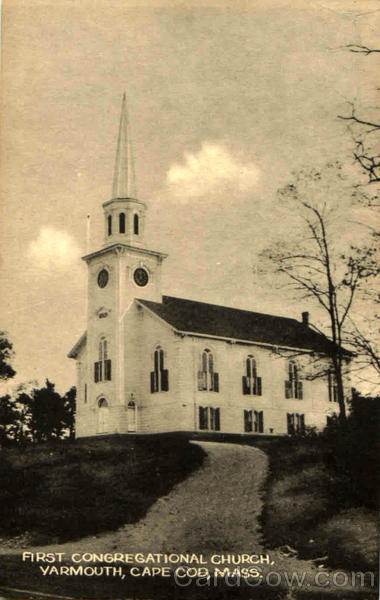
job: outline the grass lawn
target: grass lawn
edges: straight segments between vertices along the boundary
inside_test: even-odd
[[[29,544],[39,544],[63,542],[117,528],[124,524],[138,521],[155,501],[202,464],[204,453],[198,446],[191,444],[185,436],[168,434],[147,436],[118,436],[74,441],[66,440],[19,448],[3,449],[0,467],[0,537],[12,537],[27,532]]]
[[[375,510],[362,506],[353,500],[349,487],[350,483],[345,475],[337,473],[331,461],[331,451],[323,439],[295,439],[286,438],[269,441],[257,440],[252,442],[270,455],[270,473],[266,488],[265,506],[262,517],[263,534],[268,548],[274,548],[286,544],[297,549],[301,558],[310,559],[329,556],[320,562],[332,567],[356,570],[377,570],[377,515]]]

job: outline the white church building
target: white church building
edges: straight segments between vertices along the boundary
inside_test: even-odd
[[[83,257],[88,266],[88,306],[87,329],[67,356],[77,361],[76,437],[121,433],[186,432],[211,432],[278,435],[302,431],[307,426],[323,427],[338,407],[334,379],[328,376],[311,380],[305,376],[309,365],[318,357],[328,363],[328,340],[308,325],[308,313],[304,312],[299,320],[161,295],[161,273],[166,255],[149,247],[149,240],[144,239],[147,205],[135,197],[134,174],[129,138],[126,105],[124,96],[120,122],[112,198],[104,203],[104,243],[102,248]]]

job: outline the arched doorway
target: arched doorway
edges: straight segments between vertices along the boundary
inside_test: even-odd
[[[128,409],[127,413],[128,419],[128,432],[136,432],[136,405],[134,401],[130,400],[128,404]]]
[[[109,408],[107,400],[104,398],[100,398],[98,402],[98,433],[105,433],[109,432]]]

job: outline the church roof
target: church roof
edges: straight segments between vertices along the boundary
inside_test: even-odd
[[[325,353],[331,352],[332,344],[326,337],[295,319],[227,307],[167,296],[163,296],[162,304],[142,299],[137,299],[141,304],[149,309],[179,332],[197,334],[212,337],[261,343],[275,346],[309,350]]]

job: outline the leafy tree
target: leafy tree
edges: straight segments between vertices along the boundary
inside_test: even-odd
[[[65,412],[64,423],[68,430],[70,438],[74,438],[75,432],[75,422],[76,400],[76,386],[72,386],[66,393],[63,399]]]
[[[271,247],[267,248],[262,255],[276,272],[285,278],[297,294],[297,298],[307,298],[315,301],[324,317],[318,331],[323,334],[328,342],[326,346],[331,366],[316,357],[316,368],[310,377],[325,376],[330,370],[335,377],[341,423],[346,422],[346,413],[344,391],[344,377],[348,369],[348,354],[344,346],[348,342],[347,330],[357,298],[364,296],[370,282],[379,272],[376,257],[376,247],[372,236],[367,234],[360,222],[354,220],[355,204],[342,166],[338,163],[329,163],[320,171],[316,169],[305,170],[294,174],[294,182],[281,189],[278,194],[280,204],[285,208],[293,221],[291,229],[287,227],[286,234]],[[293,235],[288,234],[292,228]]]
[[[9,362],[13,357],[14,353],[12,343],[8,340],[4,331],[0,331],[0,380],[6,380],[11,378],[15,376],[16,372],[12,367]]]
[[[39,389],[34,388],[30,394],[23,393],[17,398],[17,402],[24,407],[24,423],[33,442],[38,442],[46,441],[50,439],[62,437],[66,426],[66,411],[64,399],[55,390],[55,385],[47,379],[45,386]]]
[[[8,394],[0,397],[0,446],[4,446],[10,441],[16,439],[17,431],[17,427],[20,415],[11,396]]]

